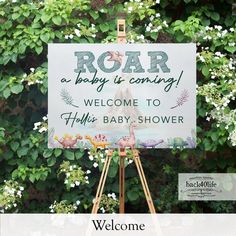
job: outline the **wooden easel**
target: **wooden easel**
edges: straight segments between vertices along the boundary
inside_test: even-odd
[[[150,213],[154,214],[155,213],[156,213],[152,198],[150,192],[146,179],[140,159],[139,152],[136,150],[132,150],[133,154],[134,162],[136,166],[142,185],[148,205]],[[106,157],[104,164],[97,191],[92,211],[92,214],[97,214],[99,207],[104,188],[111,160],[113,154],[113,150],[109,150]],[[120,166],[119,167],[119,198],[120,206],[119,213],[125,213],[125,165],[124,161],[127,154],[125,149],[119,149]],[[117,43],[126,43],[125,19],[118,19],[117,24]]]

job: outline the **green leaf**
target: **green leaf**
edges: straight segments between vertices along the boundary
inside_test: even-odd
[[[94,11],[90,11],[89,13],[92,17],[95,21],[99,16],[99,14],[98,13]]]
[[[214,141],[217,141],[218,139],[218,134],[215,132],[214,131],[211,135],[211,139]]]
[[[111,164],[110,169],[109,167],[108,175],[110,178],[114,178],[117,174],[118,170],[118,165]]]
[[[61,155],[62,151],[61,149],[55,149],[54,152],[55,157],[57,157]]]
[[[100,24],[99,26],[102,32],[105,32],[109,30],[109,24],[107,23],[103,23],[105,24]]]
[[[83,157],[84,153],[83,151],[76,151],[75,156],[75,157],[77,160]]]
[[[82,23],[87,26],[89,26],[90,22],[87,18],[83,18]]]
[[[53,23],[57,25],[60,25],[62,21],[62,18],[59,16],[54,16],[52,19]]]
[[[67,150],[65,150],[64,153],[65,157],[69,160],[74,160],[75,158],[74,152]]]
[[[38,157],[38,151],[36,150],[34,150],[31,152],[31,156],[32,160],[36,161],[36,160]]]
[[[17,84],[11,87],[11,92],[15,94],[20,94],[18,93],[22,92],[23,88],[24,88],[24,86],[20,84]]]
[[[52,158],[47,159],[47,163],[49,167],[54,166],[56,162],[56,158],[54,157],[50,157]]]
[[[12,93],[10,92],[10,88],[6,88],[3,92],[3,95],[6,100],[10,95]]]
[[[20,17],[20,14],[18,13],[13,13],[12,15],[12,19],[15,20]]]
[[[184,36],[181,32],[181,34],[177,34],[176,39],[178,42],[182,42],[184,40]]]
[[[11,142],[10,146],[13,151],[16,151],[18,148],[20,144],[18,142],[12,141],[14,142]]]
[[[8,83],[7,81],[3,80],[1,80],[0,83],[0,91],[5,91],[3,90],[7,87]]]
[[[150,35],[150,37],[154,40],[156,40],[158,36],[158,33],[156,32],[152,32]]]
[[[46,43],[48,42],[50,38],[50,34],[48,33],[44,33],[46,34],[41,34],[40,37],[41,40]]]
[[[4,152],[4,159],[8,160],[12,158],[14,154],[11,150],[7,150],[9,151]]]
[[[35,49],[38,55],[43,51],[43,47],[41,45],[40,47],[36,47]]]
[[[233,54],[235,51],[236,53],[236,46],[225,46],[224,49]]]
[[[33,184],[35,180],[35,175],[34,174],[30,174],[29,179]]]
[[[220,17],[219,13],[216,12],[212,12],[211,15],[210,15],[213,20],[218,21],[219,21]]]
[[[202,74],[206,77],[208,77],[209,73],[209,69],[208,66],[204,65],[202,69]]]
[[[51,18],[51,16],[46,13],[43,13],[41,17],[42,22],[44,23],[48,22]]]
[[[24,53],[26,49],[26,45],[22,44],[20,44],[18,50],[19,53],[22,54]]]
[[[50,157],[53,153],[53,149],[45,149],[43,153],[43,157],[47,158]]]
[[[127,192],[127,196],[128,198],[131,202],[137,200],[139,197],[139,193],[137,191],[133,191],[131,190]]]
[[[20,147],[17,151],[17,152],[18,157],[22,158],[21,157],[26,155],[29,149],[28,147]]]

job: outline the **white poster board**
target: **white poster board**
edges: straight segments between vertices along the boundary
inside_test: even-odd
[[[49,132],[48,147],[53,148],[59,147],[64,148],[115,148],[119,147],[142,148],[195,148],[196,142],[196,44],[49,44],[48,64],[48,102]]]

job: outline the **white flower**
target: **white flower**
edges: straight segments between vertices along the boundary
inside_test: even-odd
[[[95,158],[91,155],[90,154],[89,158],[92,162],[94,159]]]
[[[157,18],[160,17],[160,13],[156,13],[156,15],[155,15]]]
[[[160,4],[160,0],[156,0],[156,4]]]
[[[133,9],[133,7],[131,5],[129,8],[128,6],[128,10],[130,13]]]
[[[85,179],[88,180],[88,176],[85,176]]]
[[[76,203],[77,206],[80,205],[81,202],[79,201],[81,200],[77,200]]]
[[[111,196],[115,201],[116,199],[116,194],[113,192],[111,195]]]
[[[229,30],[230,32],[234,32],[234,28],[230,28]]]
[[[73,39],[74,36],[71,34],[69,36],[70,39]]]
[[[86,173],[89,174],[92,172],[89,170],[87,170]]]
[[[141,34],[139,37],[140,39],[144,40],[144,35]]]
[[[223,27],[219,25],[218,27],[216,24],[215,28],[220,31],[222,28]]]
[[[72,183],[70,186],[73,188],[75,187],[75,184]]]
[[[41,125],[41,122],[36,122],[35,124],[34,122],[34,126],[33,130],[37,130],[39,128],[37,127]]]
[[[24,189],[24,187],[20,186],[19,188],[22,192]]]
[[[66,177],[70,177],[70,173],[66,173]]]
[[[64,183],[67,184],[68,182],[68,180],[65,180]]]
[[[18,205],[15,203],[12,205],[15,207]]]
[[[95,162],[93,165],[94,168],[97,168],[98,164],[98,163]]]
[[[43,127],[39,129],[39,133],[41,133],[47,131],[47,128]]]
[[[65,39],[69,39],[69,35],[65,35]]]
[[[75,33],[79,38],[81,36],[80,31],[79,29],[75,29]]]
[[[164,26],[167,27],[168,27],[168,25],[166,21],[163,21]]]
[[[151,15],[150,20],[151,21],[153,21],[154,17],[155,16]]]
[[[101,213],[105,213],[105,210],[103,206],[102,208],[99,209],[103,212]]]
[[[92,37],[95,38],[96,36],[96,34],[92,34]]]
[[[205,60],[203,56],[199,56],[200,61],[205,62]]]
[[[149,33],[151,29],[148,25],[146,28],[147,33],[148,31]]]
[[[75,185],[78,186],[80,185],[80,182],[79,181],[75,181]]]
[[[221,55],[221,52],[215,52],[215,55],[221,57],[222,53]]]

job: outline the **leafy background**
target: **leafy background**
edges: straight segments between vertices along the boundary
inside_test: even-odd
[[[197,92],[197,125],[198,147],[194,150],[145,150],[141,152],[143,166],[149,183],[155,206],[158,212],[235,212],[236,206],[233,201],[223,202],[184,202],[178,201],[177,190],[177,173],[186,172],[236,172],[236,108],[235,97],[236,91],[235,62],[236,10],[232,0],[207,1],[199,0],[163,0],[159,1],[147,0],[126,1],[118,0],[48,0],[44,1],[16,0],[0,0],[0,212],[10,212],[45,213],[50,212],[63,213],[78,212],[82,213],[91,212],[92,204],[105,156],[104,152],[76,150],[47,149],[47,44],[52,42],[69,43],[110,43],[116,41],[116,20],[122,16],[126,18],[128,43],[143,42],[156,43],[192,42],[197,43]],[[126,162],[126,212],[148,213],[148,209],[138,176],[130,155]],[[116,212],[118,208],[117,196],[119,187],[117,174],[118,170],[118,156],[116,152],[113,158],[99,212]]]

